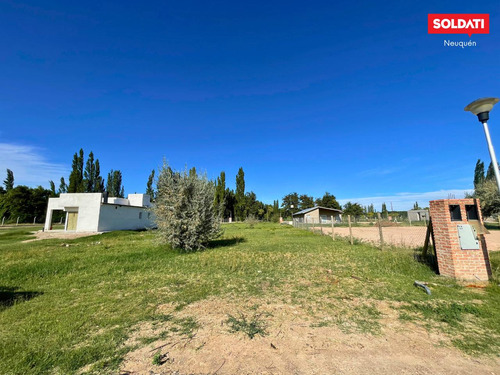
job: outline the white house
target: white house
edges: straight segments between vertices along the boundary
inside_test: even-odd
[[[107,198],[105,193],[69,193],[61,195],[57,198],[49,198],[44,231],[52,230],[52,220],[53,212],[57,210],[66,212],[65,231],[86,232],[102,232],[118,230],[135,230],[149,228],[154,226],[152,214],[148,209],[151,205],[149,195],[143,194],[129,194],[127,199],[113,197]]]

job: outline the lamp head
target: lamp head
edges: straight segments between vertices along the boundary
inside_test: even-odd
[[[464,108],[465,111],[469,111],[475,115],[477,115],[480,122],[486,122],[489,118],[489,113],[492,109],[495,104],[499,102],[500,98],[482,98],[476,100],[469,104]]]

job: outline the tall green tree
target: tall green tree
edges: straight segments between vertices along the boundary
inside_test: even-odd
[[[475,188],[479,185],[485,181],[485,177],[484,164],[480,159],[478,159],[475,167],[474,174],[474,188]]]
[[[148,178],[146,189],[146,194],[150,196],[151,201],[154,201],[155,197],[155,192],[153,186],[155,174],[155,170],[153,169],[151,172],[151,173]]]
[[[227,218],[232,218],[234,221],[235,215],[235,211],[236,199],[234,191],[228,188],[226,188],[225,193],[225,208],[224,217]]]
[[[7,192],[14,188],[14,174],[12,170],[8,169],[7,170],[7,176],[3,183],[4,183],[5,189],[6,193]]]
[[[61,176],[60,183],[58,191],[58,194],[65,193],[67,193],[68,189],[68,187],[63,176],[62,178]]]
[[[56,197],[57,195],[57,194],[54,181],[50,180],[49,182],[51,194],[52,197]]]
[[[240,167],[237,174],[236,179],[236,184],[235,201],[236,199],[235,208],[235,214],[237,220],[242,221],[246,218],[245,213],[246,209],[245,188],[245,181],[244,172],[242,167]]]
[[[493,165],[490,161],[490,164],[489,164],[485,179],[485,181],[492,180],[496,180],[495,174],[494,172]],[[500,165],[499,166],[500,168]]]
[[[320,198],[316,199],[316,205],[328,208],[337,209],[341,209],[340,205],[337,201],[335,196],[330,194],[329,192],[325,192],[325,193],[322,198]]]
[[[84,178],[83,182],[84,188],[84,192],[91,193],[100,192],[104,192],[104,181],[100,174],[100,165],[98,159],[94,160],[94,155],[92,151],[91,151],[88,156],[84,172]]]
[[[288,194],[282,198],[282,213],[284,217],[291,217],[293,213],[295,213],[299,211],[299,197],[298,193],[294,192]]]
[[[314,207],[314,200],[312,196],[309,196],[305,194],[299,196],[299,209],[301,210]]]
[[[346,215],[350,215],[356,217],[363,215],[363,207],[358,203],[354,203],[348,202],[344,205],[343,209],[343,213]]]
[[[111,170],[108,174],[106,188],[106,190],[111,197],[117,197],[124,198],[124,188],[122,185],[122,172],[119,170],[113,171],[115,170]]]
[[[23,185],[19,185],[11,189],[3,195],[0,201],[0,217],[4,217],[8,220],[15,222],[19,217],[19,222],[25,223],[28,222],[33,222],[35,216],[38,223],[44,221],[48,198],[51,196],[51,191],[40,186],[34,189]]]
[[[419,208],[418,202],[415,202],[414,206],[413,207],[414,210],[420,210],[421,208],[420,206]]]
[[[72,166],[72,170],[70,174],[69,179],[68,193],[79,193],[85,191],[83,170],[84,166],[84,154],[83,149],[80,149],[79,154],[75,153],[73,157]]]
[[[382,217],[387,218],[388,216],[388,212],[387,207],[385,203],[385,201],[382,205],[381,213]]]
[[[226,189],[225,184],[225,173],[226,172],[222,171],[216,181],[215,187],[214,206],[215,210],[220,213],[221,216],[225,214],[226,199],[225,198]]]

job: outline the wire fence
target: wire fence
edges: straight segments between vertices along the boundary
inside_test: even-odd
[[[368,243],[380,247],[389,246],[416,249],[423,246],[426,238],[427,228],[428,221],[414,222],[410,225],[410,223],[403,221],[398,222],[393,220],[379,218],[371,220],[356,220],[347,215],[341,220],[336,220],[333,218],[326,220],[322,219],[318,220],[310,219],[306,222],[293,219],[293,226],[299,228],[307,230],[334,238],[337,236],[347,238],[351,243],[358,242]]]

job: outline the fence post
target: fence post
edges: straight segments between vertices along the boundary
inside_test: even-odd
[[[335,217],[331,216],[331,220],[332,232],[332,238],[334,241],[334,218]]]
[[[36,221],[36,215],[34,218],[33,225],[35,225]]]
[[[350,238],[350,244],[353,245],[352,226],[351,228],[351,218],[349,214],[348,217],[348,222]]]
[[[2,220],[2,226],[4,226],[4,221],[5,217],[3,217]]]
[[[19,216],[17,219],[16,226],[19,224]]]
[[[380,245],[381,249],[383,248],[384,244],[383,234],[381,222],[381,214],[379,213],[377,213],[378,219],[379,232],[380,238]]]
[[[323,224],[321,219],[320,217],[319,222],[321,233],[322,237],[323,235],[323,227],[322,223]]]

